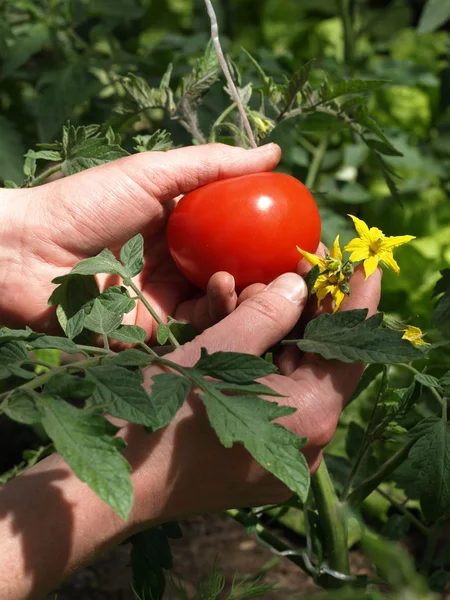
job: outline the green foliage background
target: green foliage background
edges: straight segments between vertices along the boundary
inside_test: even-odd
[[[396,253],[402,275],[384,272],[382,310],[431,332],[428,341],[440,341],[437,332],[432,330],[432,291],[440,276],[439,271],[450,266],[450,71],[449,64],[450,36],[445,23],[450,14],[449,1],[429,2],[423,12],[423,3],[404,0],[347,2],[339,0],[216,0],[224,47],[239,67],[244,83],[252,82],[257,93],[262,81],[243,47],[256,58],[268,76],[279,84],[310,59],[315,59],[310,81],[319,85],[326,75],[331,83],[341,78],[387,80],[385,85],[369,94],[369,109],[401,156],[387,155],[384,162],[397,173],[398,198],[393,198],[379,163],[352,131],[338,120],[302,119],[279,125],[269,139],[279,143],[284,151],[280,169],[310,183],[321,210],[324,242],[330,245],[338,232],[344,244],[354,235],[347,213],[351,213],[382,229],[386,235],[412,234],[418,239]],[[125,113],[126,92],[120,78],[132,73],[143,78],[153,87],[158,87],[169,63],[173,63],[172,81],[176,84],[191,70],[194,60],[203,54],[209,38],[209,24],[202,0],[0,0],[0,180],[11,180],[20,185],[24,181],[23,156],[30,147],[60,139],[62,127],[69,119],[73,125],[109,124],[122,135],[122,146],[131,152],[134,136],[167,128],[176,146],[192,143],[190,134],[160,109],[149,109],[130,121]],[[343,413],[336,438],[329,448],[329,466],[335,475],[360,439],[367,422],[374,393],[371,387]],[[199,113],[200,126],[207,136],[212,124],[230,103],[220,81],[206,94]],[[450,368],[450,354],[445,345],[433,351],[427,373],[440,377]],[[365,511],[390,527],[391,538],[399,534],[387,517],[387,504],[372,496],[365,504]],[[389,454],[384,441],[373,448],[361,473],[367,474]],[[342,8],[351,3],[358,32],[350,40],[342,18]],[[422,418],[432,414],[433,400],[429,388],[422,389]],[[410,379],[394,367],[391,371],[398,387],[406,386]],[[217,140],[233,144],[233,139],[221,128]],[[258,111],[260,100],[255,92],[251,107]]]

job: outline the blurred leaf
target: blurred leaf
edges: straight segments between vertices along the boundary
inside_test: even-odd
[[[25,153],[25,149],[20,132],[17,130],[16,126],[0,114],[0,179],[12,180],[17,184],[21,184],[24,178],[23,169],[23,156]]]
[[[450,0],[427,0],[418,24],[418,33],[426,33],[434,31],[447,22],[450,18]]]

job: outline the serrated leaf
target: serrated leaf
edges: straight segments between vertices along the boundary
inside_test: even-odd
[[[176,109],[173,97],[173,91],[168,87],[164,86],[157,88],[152,87],[141,77],[137,76],[130,72],[126,77],[119,78],[124,89],[130,98],[140,110],[144,110],[154,108],[166,108],[170,114],[174,113]]]
[[[72,340],[57,336],[53,336],[45,335],[41,336],[34,340],[28,340],[27,344],[33,348],[38,349],[54,349],[59,350],[65,352],[69,354],[75,354],[79,351],[77,346]]]
[[[345,80],[343,79],[331,88],[326,89],[322,96],[322,100],[328,102],[334,99],[345,95],[366,93],[378,89],[388,83],[386,80],[360,80],[356,79],[350,80]]]
[[[85,304],[85,313],[89,314],[92,308],[94,301],[98,301],[107,309],[112,312],[124,314],[131,312],[136,307],[136,302],[132,300],[128,291],[124,286],[112,286],[108,288],[101,294],[97,296],[89,302]]]
[[[417,32],[420,34],[429,33],[434,31],[446,23],[450,18],[450,3],[446,0],[428,0],[424,6],[417,28]]]
[[[134,349],[130,349],[123,351],[111,358],[108,358],[108,364],[112,364],[121,366],[126,367],[144,367],[153,362],[154,361],[154,357],[148,353],[140,350]]]
[[[123,314],[110,311],[101,304],[98,300],[94,300],[92,308],[89,314],[85,316],[84,322],[84,326],[91,331],[105,335],[112,334],[121,324],[123,318]]]
[[[25,147],[20,133],[14,124],[0,114],[0,179],[7,180],[13,180],[15,184],[21,184],[24,178],[23,169],[23,156],[25,152]]]
[[[106,138],[104,139],[88,139],[84,144],[79,146],[70,158],[65,159],[61,166],[62,171],[66,176],[71,175],[96,166],[117,160],[130,154],[117,144],[106,144]]]
[[[387,144],[383,141],[378,140],[369,138],[365,138],[365,142],[369,148],[383,155],[400,157],[404,155],[394,148],[391,144]]]
[[[83,411],[72,406],[58,397],[47,396],[42,398],[41,409],[43,413],[42,424],[48,436],[52,439],[56,449],[62,456],[77,477],[84,482],[107,504],[120,515],[123,520],[128,519],[133,503],[133,489],[130,477],[130,466],[120,452],[124,446],[124,442],[115,436],[117,429],[102,416],[95,414],[88,414]]]
[[[156,151],[168,151],[174,147],[170,132],[163,130],[158,130],[150,135],[138,135],[132,138],[136,145],[134,148],[137,152]]]
[[[113,331],[109,333],[109,338],[126,343],[133,344],[137,344],[145,342],[147,336],[146,331],[142,328],[138,326],[132,325],[122,325]]]
[[[0,379],[5,378],[11,375],[15,375],[22,378],[29,379],[34,378],[34,373],[21,368],[23,362],[30,360],[26,347],[23,342],[12,341],[0,346]]]
[[[49,161],[58,162],[62,160],[62,156],[61,152],[53,150],[43,150],[37,151],[29,150],[25,156],[32,159],[36,160],[40,159]]]
[[[276,372],[277,368],[260,357],[248,354],[229,352],[217,352],[213,354],[208,354],[205,348],[202,348],[201,357],[195,366],[195,369],[203,374],[231,383],[250,383],[257,379]]]
[[[70,273],[70,275],[84,275],[111,274],[115,274],[124,278],[126,277],[126,273],[123,267],[110,250],[104,248],[97,256],[85,259],[76,264]],[[61,278],[57,278],[52,282],[56,283],[60,283],[66,275]]]
[[[302,91],[304,84],[308,81],[315,59],[311,59],[297,70],[291,77],[286,86],[284,96],[284,108],[282,109],[282,113],[287,111],[291,107],[295,100],[298,93]]]
[[[2,405],[2,411],[11,419],[17,422],[29,425],[36,424],[41,421],[42,415],[32,394],[23,390],[18,389],[8,396],[6,401]]]
[[[324,314],[309,322],[304,333],[304,339],[298,341],[297,345],[301,351],[317,353],[327,359],[335,359],[345,362],[381,363],[386,364],[412,361],[424,357],[423,353],[406,340],[402,339],[402,333],[381,327],[383,314],[379,313],[366,320],[367,309],[358,309],[356,310],[339,312],[334,314]]]
[[[27,326],[25,330],[12,330],[5,328],[0,329],[0,345],[10,341],[23,341],[31,339],[35,339],[45,334],[37,333]]]
[[[48,381],[45,385],[44,391],[45,395],[58,396],[61,398],[68,399],[82,400],[91,396],[95,388],[95,383],[86,379],[66,373],[55,373]]]
[[[410,433],[411,437],[420,436],[409,452],[409,459],[416,474],[416,485],[420,491],[420,500],[425,519],[435,521],[450,508],[450,425],[438,417],[430,417],[420,422]]]
[[[429,388],[434,388],[441,389],[441,386],[439,381],[436,377],[429,375],[425,373],[417,373],[414,377],[415,380],[422,385]]]
[[[283,407],[255,396],[227,396],[210,387],[207,392],[202,393],[200,397],[205,405],[210,423],[216,432],[222,444],[228,448],[237,443],[241,443],[259,464],[272,473],[282,481],[305,502],[308,495],[310,479],[308,466],[304,457],[298,450],[307,442],[278,424],[270,423],[276,418],[291,414],[296,411],[290,407]]]
[[[159,325],[158,323],[157,334],[157,340],[158,344],[162,345],[166,344],[169,338],[170,333],[170,329],[167,324],[166,326],[164,323],[160,323]]]
[[[76,274],[69,274],[53,281],[60,284],[54,291],[48,301],[49,305],[57,305],[57,314],[58,320],[63,330],[68,337],[72,339],[79,335],[82,331],[84,327],[84,320],[85,316],[84,307],[87,303],[97,296],[99,292],[95,277]]]
[[[141,425],[152,426],[154,421],[153,416],[154,412],[148,395],[143,386],[140,376],[121,366],[112,365],[110,361],[103,366],[88,368],[86,371],[88,379],[94,382],[96,386],[93,396],[94,402],[105,409],[110,415]]]
[[[152,386],[150,392],[150,407],[152,414],[150,427],[153,432],[164,427],[171,421],[183,404],[190,392],[193,384],[187,379],[175,374],[169,373],[164,373],[152,376]]]
[[[127,277],[132,278],[139,274],[144,269],[144,240],[142,234],[137,234],[122,247],[120,254],[120,259],[125,269]]]

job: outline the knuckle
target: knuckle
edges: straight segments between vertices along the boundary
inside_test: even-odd
[[[245,304],[246,308],[254,313],[259,317],[262,317],[275,331],[279,331],[281,334],[284,330],[282,319],[283,315],[278,304],[271,299],[269,295],[259,294],[246,300]]]

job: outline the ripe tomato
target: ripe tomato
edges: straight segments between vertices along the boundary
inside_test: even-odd
[[[294,271],[301,257],[296,249],[297,245],[306,251],[315,252],[320,240],[321,226],[318,208],[311,194],[301,182],[286,174],[268,172],[241,176],[212,183],[189,193],[180,200],[170,216],[167,231],[169,249],[180,271],[192,282],[199,287],[205,289],[210,278],[216,271],[227,271],[235,277],[237,291],[255,282],[268,283],[281,274]]]

